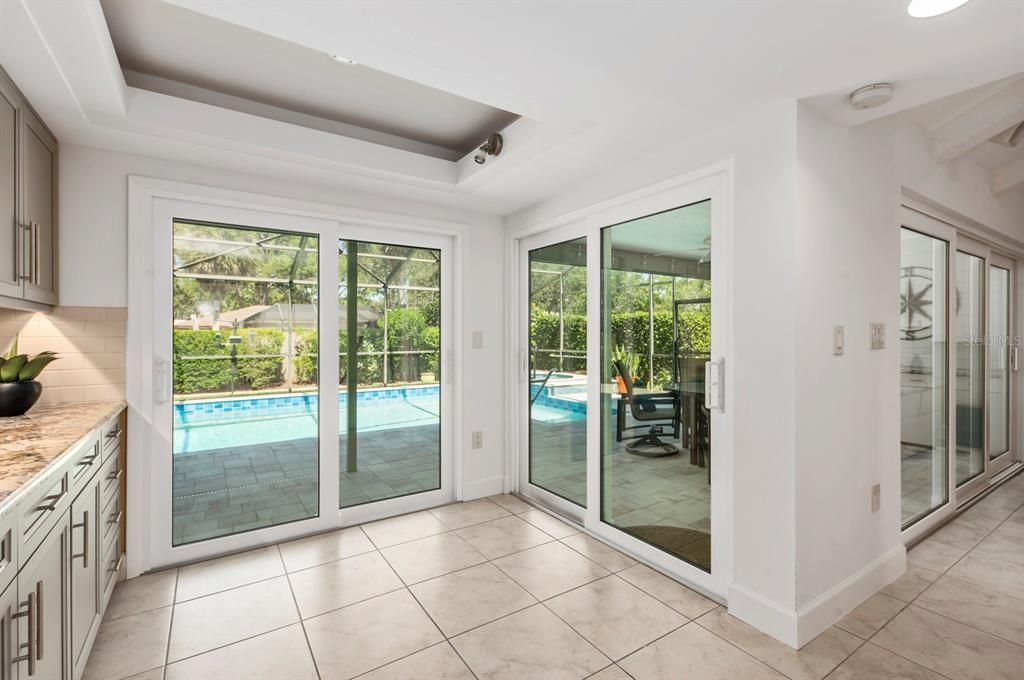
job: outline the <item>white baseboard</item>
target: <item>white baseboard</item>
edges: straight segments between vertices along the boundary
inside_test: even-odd
[[[884,587],[901,576],[906,571],[906,551],[904,545],[897,545],[888,552],[813,600],[806,606],[796,610],[768,599],[737,584],[730,585],[728,607],[729,613],[796,649],[808,643]]]
[[[467,501],[487,496],[495,495],[503,493],[505,487],[503,475],[464,483],[462,491],[461,500]]]
[[[877,559],[813,600],[798,611],[797,617],[798,621],[797,639],[799,647],[812,640],[880,590],[901,576],[906,570],[906,548],[901,544],[894,547]]]

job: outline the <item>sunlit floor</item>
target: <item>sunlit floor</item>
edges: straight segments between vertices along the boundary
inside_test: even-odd
[[[944,677],[971,680],[1020,679],[1024,659],[1024,478],[1020,475],[909,552],[907,573],[798,652],[727,614],[725,608],[512,496],[501,496],[443,507],[136,578],[117,585],[85,671],[84,680],[222,680],[238,678],[363,678],[370,680],[593,678],[597,680],[765,678],[803,680],[897,679],[934,680]]]

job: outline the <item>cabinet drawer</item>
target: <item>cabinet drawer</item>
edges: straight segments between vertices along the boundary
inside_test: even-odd
[[[0,592],[14,580],[18,569],[17,552],[18,539],[17,532],[17,512],[13,507],[0,516]]]
[[[26,563],[54,524],[66,513],[71,501],[69,472],[65,466],[49,474],[34,485],[18,503],[19,512],[18,521],[19,534],[18,559],[22,566]]]
[[[72,495],[76,495],[92,478],[101,463],[101,454],[99,438],[94,434],[89,436],[87,440],[79,444],[75,450],[68,458],[69,471]]]
[[[100,518],[101,524],[98,529],[100,533],[102,549],[106,549],[109,545],[110,541],[120,534],[120,529],[123,518],[123,514],[121,504],[120,494],[113,494],[106,502],[100,514]]]
[[[116,495],[119,491],[122,472],[122,465],[119,446],[113,450],[113,455],[108,455],[99,471],[97,481],[100,487],[100,491],[101,505],[105,505],[109,500],[112,495]]]
[[[116,539],[105,549],[103,561],[100,564],[101,573],[99,574],[101,589],[103,608],[104,610],[109,600],[111,595],[118,580],[120,571],[122,554],[120,539],[120,531],[115,532]]]
[[[121,422],[121,416],[119,414],[104,424],[100,431],[100,437],[104,460],[109,455],[120,442],[122,433]]]

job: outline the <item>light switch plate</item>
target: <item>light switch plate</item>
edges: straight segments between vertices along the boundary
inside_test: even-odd
[[[840,356],[844,354],[845,350],[845,331],[844,326],[840,325],[833,326],[833,354],[836,356]]]
[[[472,349],[483,349],[483,331],[472,331]]]
[[[472,449],[478,449],[482,448],[482,431],[473,431],[472,434],[472,444],[471,442]]]
[[[872,513],[877,512],[880,508],[880,484],[876,484],[872,486],[871,503],[871,509]]]
[[[885,324],[880,322],[872,322],[870,325],[871,350],[880,350],[885,348]]]

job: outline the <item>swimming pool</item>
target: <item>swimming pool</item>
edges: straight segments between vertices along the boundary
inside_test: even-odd
[[[178,402],[174,404],[174,453],[178,454],[312,438],[318,436],[318,396],[314,394],[245,398],[231,398]],[[438,386],[360,390],[357,402],[357,432],[370,432],[439,424],[440,395]],[[340,430],[342,434],[347,430],[347,394],[339,393]]]

